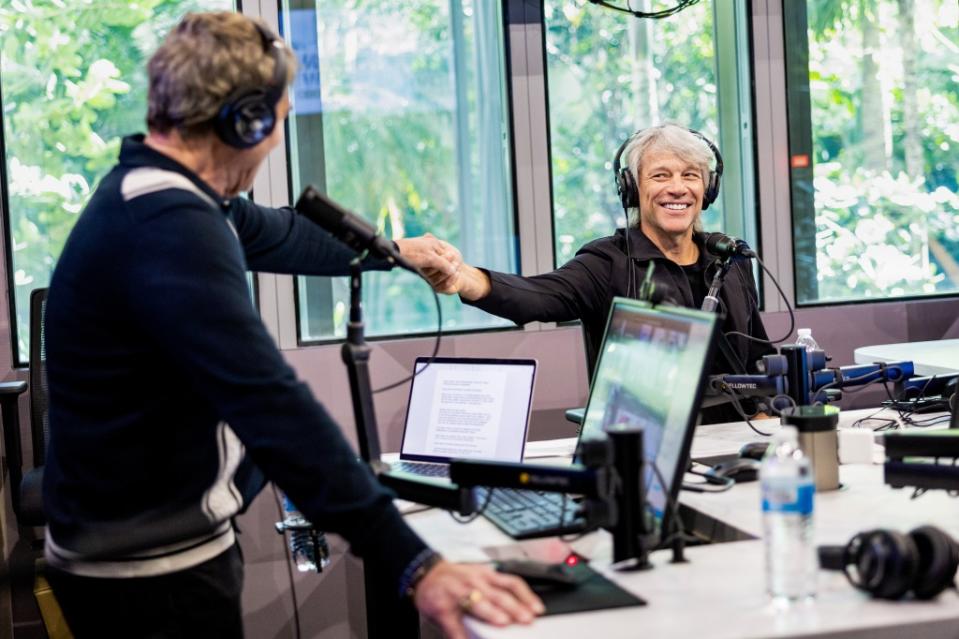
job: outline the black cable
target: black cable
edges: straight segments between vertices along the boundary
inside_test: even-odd
[[[488,507],[490,503],[494,488],[486,488],[487,492],[484,500],[481,506],[471,514],[464,517],[451,510],[447,511],[454,521],[463,524],[471,523],[482,515]]]
[[[886,407],[881,407],[870,415],[860,418],[853,422],[852,426],[856,428],[861,428],[865,427],[865,423],[871,421],[876,421],[885,422],[881,425],[874,429],[869,429],[878,432],[895,428],[898,424],[897,420],[889,418],[878,418],[875,416],[884,411]]]
[[[793,309],[790,303],[777,280],[758,256],[753,256],[764,272],[770,277],[786,306],[790,317],[790,328],[785,336],[776,340],[762,339],[737,331],[732,331],[725,333],[726,337],[733,335],[738,336],[751,341],[773,345],[783,342],[791,337],[795,327],[795,318]]]
[[[760,430],[752,423],[751,419],[755,417],[758,413],[751,415],[746,415],[745,409],[742,407],[738,393],[732,388],[725,385],[719,390],[731,398],[731,403],[736,411],[743,419],[749,428],[759,435],[766,437],[772,436],[772,433],[767,433]]]
[[[729,477],[723,477],[723,483],[720,485],[715,484],[710,474],[691,469],[687,469],[685,473],[706,478],[706,482],[696,483],[692,483],[682,482],[681,489],[689,492],[706,493],[719,493],[728,491],[735,485],[736,481]],[[706,486],[718,486],[715,488],[706,488]]]
[[[298,609],[298,602],[295,587],[292,565],[292,558],[285,534],[281,535],[281,537],[286,558],[286,562],[293,608],[293,619],[296,639],[300,639],[301,635],[301,630]],[[279,516],[280,521],[285,520],[285,513],[279,493],[278,489],[274,483],[272,489]]]
[[[776,408],[776,400],[781,399],[787,399],[790,405],[786,408],[795,408],[799,406],[792,397],[788,395],[780,393],[772,396],[767,404],[768,408],[778,416],[782,415],[782,409]]]
[[[426,370],[436,357],[439,351],[442,333],[442,314],[439,296],[435,290],[430,286],[435,301],[437,313],[437,332],[433,351],[422,368],[394,383],[373,390],[372,393],[375,394],[395,388],[408,382]],[[420,277],[429,282],[420,273]]]
[[[616,11],[629,14],[637,18],[660,19],[672,16],[681,11],[698,3],[700,0],[679,0],[675,6],[663,10],[648,12],[644,12],[632,9],[630,0],[626,0],[626,7],[613,5],[606,0],[587,0],[592,4]]]

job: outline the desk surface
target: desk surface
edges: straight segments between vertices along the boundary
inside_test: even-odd
[[[840,573],[821,572],[816,603],[786,611],[773,610],[764,594],[763,549],[761,540],[716,544],[687,549],[689,564],[669,564],[670,552],[653,553],[654,569],[633,574],[610,571],[611,543],[607,533],[596,533],[572,543],[573,549],[591,559],[591,565],[649,603],[643,607],[539,618],[532,626],[497,629],[471,620],[470,627],[475,636],[492,639],[520,637],[559,639],[566,637],[599,637],[613,639],[641,636],[675,638],[706,636],[714,639],[827,636],[889,638],[917,633],[924,637],[956,637],[959,633],[959,595],[951,589],[934,601],[890,603],[871,600],[852,588]],[[932,522],[959,538],[959,502],[936,490],[912,501],[910,491],[890,489],[882,483],[882,467],[877,465],[847,465],[840,468],[841,490],[817,494],[815,517],[816,543],[844,543],[857,531],[873,527],[891,527],[904,531],[922,523]],[[444,512],[432,511],[409,517],[410,524],[430,543],[452,559],[470,561],[529,556],[554,562],[568,553],[568,546],[556,539],[519,542],[510,539],[481,517],[465,528]],[[681,501],[691,508],[757,536],[762,535],[758,485],[754,481],[717,494],[682,493]],[[694,455],[711,456],[736,452],[743,442],[759,438],[742,423],[701,427],[694,442]],[[874,411],[851,411],[843,414],[841,428]],[[554,442],[531,446],[557,449],[572,442]],[[776,420],[765,420],[762,425],[775,429]]]
[[[854,361],[859,364],[867,364],[876,362],[913,361],[916,373],[920,375],[928,375],[952,373],[959,372],[959,339],[943,340],[868,346],[855,349],[854,354]]]

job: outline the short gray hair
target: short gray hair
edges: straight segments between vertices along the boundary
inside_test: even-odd
[[[673,123],[664,123],[643,129],[633,135],[623,150],[623,158],[638,188],[643,159],[650,150],[664,151],[675,155],[683,161],[699,168],[702,174],[704,186],[709,186],[709,173],[716,168],[716,157],[709,145],[702,138],[683,126]],[[702,230],[701,222],[697,219],[694,229],[698,231]],[[635,214],[635,224],[639,224],[638,210]]]
[[[268,86],[273,79],[274,65],[273,57],[265,48],[262,33],[273,34],[267,26],[241,14],[230,12],[188,13],[170,32],[148,63],[148,78],[149,82],[147,124],[149,130],[165,133],[174,128],[185,137],[200,136],[213,131],[212,120],[218,113],[223,103],[231,94],[242,89]],[[292,51],[284,43],[282,55],[286,55],[287,84],[291,83],[295,73],[296,61]]]

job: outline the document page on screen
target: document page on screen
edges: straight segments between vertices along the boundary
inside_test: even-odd
[[[414,378],[401,454],[434,458],[470,458],[490,460],[521,460],[526,434],[535,367],[534,362],[528,365],[457,362],[434,362]]]

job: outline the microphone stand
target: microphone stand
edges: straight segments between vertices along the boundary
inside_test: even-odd
[[[350,262],[350,310],[346,339],[341,350],[341,358],[347,367],[354,415],[361,457],[377,470],[376,466],[382,464],[377,425],[373,403],[369,371],[369,361],[371,350],[365,341],[362,313],[362,272],[361,263],[367,254],[363,253]]]
[[[719,293],[733,262],[733,257],[729,256],[722,260],[719,268],[714,275],[709,290],[702,303],[701,311],[716,313],[719,305]],[[723,332],[719,331],[717,335],[719,349],[732,367],[735,374],[744,375],[748,373]]]
[[[360,451],[362,458],[376,471],[384,467],[382,462],[369,373],[369,361],[371,350],[364,340],[364,325],[362,315],[362,273],[361,262],[366,256],[365,251],[350,262],[350,311],[346,340],[341,349],[341,356],[347,368]],[[399,598],[398,592],[399,584],[391,583],[383,568],[370,561],[363,561],[366,604],[367,636],[371,639],[385,639],[396,636],[419,637],[419,615],[410,602]]]
[[[718,296],[732,263],[731,257],[728,257],[720,262],[720,267],[714,275],[708,292],[701,306],[701,310],[708,312],[715,312],[719,304],[719,300]]]

